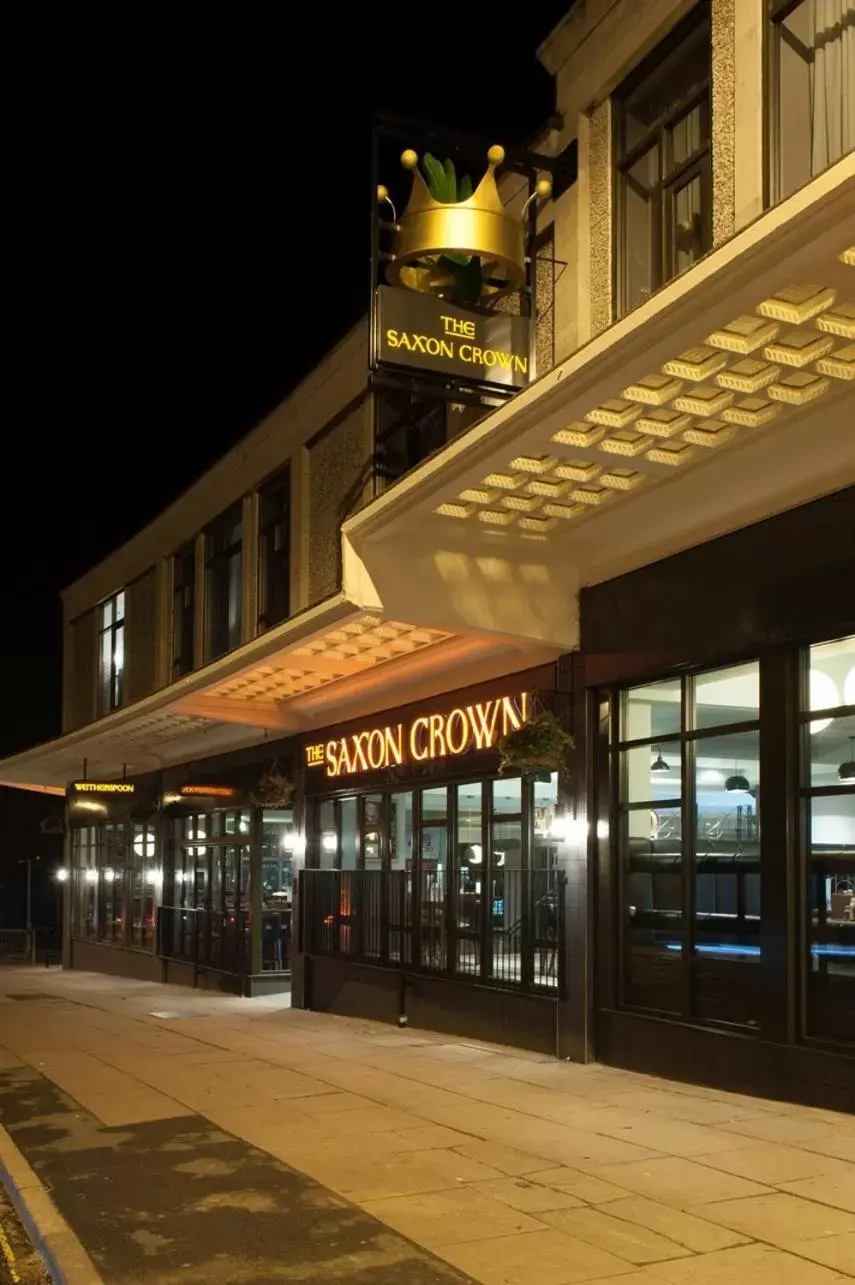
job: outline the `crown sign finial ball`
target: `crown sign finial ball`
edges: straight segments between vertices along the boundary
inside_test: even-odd
[[[414,170],[418,163],[418,154],[412,149],[405,149],[401,155],[401,163],[404,168],[408,170]]]
[[[535,190],[538,198],[542,200],[548,200],[552,194],[552,181],[550,178],[542,177],[537,181]]]
[[[488,162],[495,167],[501,165],[505,158],[505,153],[504,148],[500,145],[494,145],[489,148],[487,155]]]
[[[385,202],[389,197],[388,189],[384,185],[380,184],[377,188],[377,200],[380,202]]]

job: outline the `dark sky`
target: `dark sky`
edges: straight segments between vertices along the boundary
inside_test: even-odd
[[[527,138],[553,111],[552,81],[536,61],[535,48],[569,6],[569,0],[543,1],[499,11],[464,3],[431,10],[421,5],[287,6],[287,23],[226,7],[218,19],[209,6],[195,23],[174,11],[154,25],[139,9],[124,30],[82,24],[36,32],[18,51],[32,127],[17,146],[20,179],[11,189],[23,280],[13,384],[19,384],[23,419],[5,440],[14,440],[14,469],[5,471],[7,558],[2,582],[4,686],[0,699],[0,756],[58,734],[60,713],[60,590],[155,515],[282,398],[367,307],[371,120],[377,110],[435,121],[507,143]],[[0,790],[0,863],[12,799]]]

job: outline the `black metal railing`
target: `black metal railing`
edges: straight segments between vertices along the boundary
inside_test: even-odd
[[[301,948],[306,954],[333,957],[400,970],[446,976],[482,985],[542,994],[560,994],[564,987],[564,874],[555,870],[503,870],[494,874],[489,896],[480,887],[450,884],[441,872],[310,870],[303,871],[300,884]]]
[[[34,929],[16,929],[0,928],[0,964],[22,964],[35,962],[36,940]]]
[[[158,954],[167,958],[188,961],[199,967],[241,975],[249,973],[251,958],[250,931],[246,914],[242,912],[224,913],[186,907],[173,907],[161,906],[158,911],[157,932]]]

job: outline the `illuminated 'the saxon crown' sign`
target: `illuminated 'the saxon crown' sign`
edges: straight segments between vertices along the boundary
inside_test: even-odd
[[[454,708],[449,712],[418,716],[408,723],[400,722],[372,728],[322,743],[307,746],[305,751],[307,767],[324,767],[327,777],[336,777],[463,755],[471,750],[484,750],[495,748],[500,740],[510,732],[519,729],[528,717],[528,694],[522,693],[515,697],[506,696]]]

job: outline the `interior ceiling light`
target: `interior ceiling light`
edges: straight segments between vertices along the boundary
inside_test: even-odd
[[[670,770],[670,766],[664,759],[661,753],[661,749],[658,745],[654,747],[657,756],[652,763],[650,768],[651,772],[665,772]]]
[[[750,782],[744,775],[737,771],[726,779],[724,786],[725,791],[731,793],[750,793]]]
[[[839,779],[843,782],[850,782],[855,784],[855,737],[849,737],[849,759],[839,765],[838,772]]]

